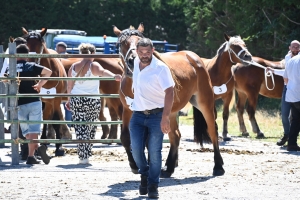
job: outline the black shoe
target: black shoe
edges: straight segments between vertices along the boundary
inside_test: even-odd
[[[148,192],[147,185],[148,185],[147,183],[148,179],[147,181],[148,177],[147,176],[141,175],[141,183],[139,187],[139,194],[142,195],[146,195]]]
[[[300,151],[300,147],[297,145],[287,145],[287,151]]]
[[[276,144],[279,146],[283,146],[288,140],[289,139],[288,135],[285,134]]]
[[[42,145],[38,147],[38,153],[41,157],[44,163],[47,164],[50,162],[50,157],[48,156],[46,151],[47,147],[44,145]]]
[[[150,185],[148,188],[148,197],[150,198],[154,198],[155,199],[159,198],[158,189],[157,190],[158,186],[156,185]]]
[[[34,164],[40,164],[40,160],[39,162],[34,156],[28,156],[26,164],[31,164],[29,165]]]

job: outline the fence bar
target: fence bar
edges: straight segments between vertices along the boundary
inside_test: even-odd
[[[37,58],[119,58],[119,55],[117,54],[0,54],[0,58]]]
[[[86,140],[68,139],[40,139],[24,140],[20,139],[16,140],[10,139],[2,139],[1,138],[0,143],[10,143],[15,144],[22,143],[49,143],[62,144],[66,144],[85,143],[121,143],[121,140],[119,139],[98,139]],[[169,140],[163,140],[163,143],[169,143]]]
[[[118,124],[122,124],[122,121],[63,121],[49,120],[37,121],[15,120],[0,120],[0,123],[7,123],[16,124],[20,123],[37,124],[89,124],[106,125],[112,124],[114,125]]]
[[[7,108],[8,112],[8,119],[11,120],[18,120],[18,114],[17,107],[16,103],[17,103],[17,97],[13,97],[8,100],[9,104]],[[11,143],[12,159],[12,165],[19,165],[19,145],[15,143]],[[16,65],[16,59],[12,57],[12,58],[9,59],[9,77],[15,77],[17,76]],[[18,87],[17,83],[18,82],[13,80],[8,86],[8,94],[11,95],[16,95]],[[11,139],[15,140],[16,139],[18,138],[19,126],[17,123],[13,123],[12,125],[11,123]],[[9,54],[11,55],[16,53],[16,43],[9,43]],[[6,55],[8,54],[3,54]]]
[[[20,97],[27,97],[25,98],[32,97],[42,97],[46,98],[53,97],[80,97],[78,96],[85,97],[94,97],[111,98],[119,98],[119,94],[71,94],[59,93],[57,94],[15,94],[0,94],[0,98],[15,97],[19,98]]]
[[[35,80],[46,80],[50,81],[57,80],[76,80],[80,81],[87,80],[93,80],[110,81],[115,81],[115,79],[111,77],[17,77],[19,78],[13,77],[2,77],[0,80],[25,80],[23,81],[30,80],[28,81]]]

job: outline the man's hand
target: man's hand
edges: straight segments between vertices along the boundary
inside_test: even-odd
[[[160,126],[161,124],[161,129],[164,134],[168,134],[171,130],[170,126],[170,122],[169,117],[162,117],[161,123]]]
[[[34,90],[35,90],[39,93],[41,89],[42,86],[38,83],[32,86]]]

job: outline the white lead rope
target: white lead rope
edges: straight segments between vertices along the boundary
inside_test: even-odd
[[[265,80],[266,88],[269,90],[273,90],[275,87],[274,76],[272,72],[271,71],[267,71],[267,68],[265,66],[261,65],[258,63],[254,61],[243,61],[249,64],[254,65],[263,69],[264,69],[265,73]],[[270,77],[271,77],[272,82],[273,86],[271,89],[268,86],[267,80],[269,76]]]

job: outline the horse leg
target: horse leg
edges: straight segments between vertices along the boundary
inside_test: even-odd
[[[168,133],[170,144],[170,148],[168,156],[166,161],[165,166],[161,171],[161,173],[160,177],[165,178],[169,178],[174,172],[176,166],[177,168],[178,164],[178,149],[180,142],[181,134],[179,130],[177,120],[176,121],[177,116],[177,112],[173,113],[171,113],[170,118],[169,116],[170,120],[171,132]]]
[[[230,141],[231,139],[231,138],[227,136],[228,132],[228,125],[229,111],[229,107],[231,100],[233,96],[233,92],[229,92],[226,97],[222,98],[223,102],[223,131],[222,136],[223,134],[223,140],[226,141]]]
[[[117,101],[121,101],[118,99],[111,99],[107,100],[107,106],[108,106],[111,118],[111,121],[117,121],[118,119],[118,109],[113,105],[117,105]],[[113,125],[113,123],[110,128],[110,133],[108,139],[117,139],[118,124]]]
[[[255,113],[257,102],[258,96],[256,95],[249,95],[248,98],[248,103],[247,110],[250,122],[251,122],[252,127],[252,131],[257,134],[257,138],[263,138],[264,136],[264,135],[261,131],[258,125],[255,117]]]
[[[51,120],[53,116],[53,104],[52,106],[51,102],[47,101],[48,102],[43,102],[43,120]],[[44,123],[41,137],[41,139],[47,139],[48,137],[47,131],[49,134],[49,130],[47,130],[48,126],[49,125],[45,124]],[[44,143],[45,145],[49,145],[49,143]]]
[[[131,169],[131,170],[134,174],[138,174],[138,168],[135,162],[131,152],[131,147],[130,142],[131,144],[130,138],[129,125],[132,114],[132,111],[127,108],[124,107],[123,110],[123,114],[122,118],[123,124],[120,138],[123,146],[124,147],[128,157],[129,165]]]
[[[244,119],[243,117],[245,104],[247,99],[247,95],[241,92],[237,91],[238,95],[238,98],[236,106],[236,110],[238,118],[240,129],[241,133],[242,131],[242,136],[246,136],[245,137],[249,136],[249,132],[248,134],[244,121]]]
[[[103,98],[101,98],[101,106],[99,116],[99,120],[102,121],[107,121],[104,115],[105,101],[105,99]],[[106,139],[109,134],[109,129],[108,125],[101,125],[103,134],[102,133],[101,139]]]

